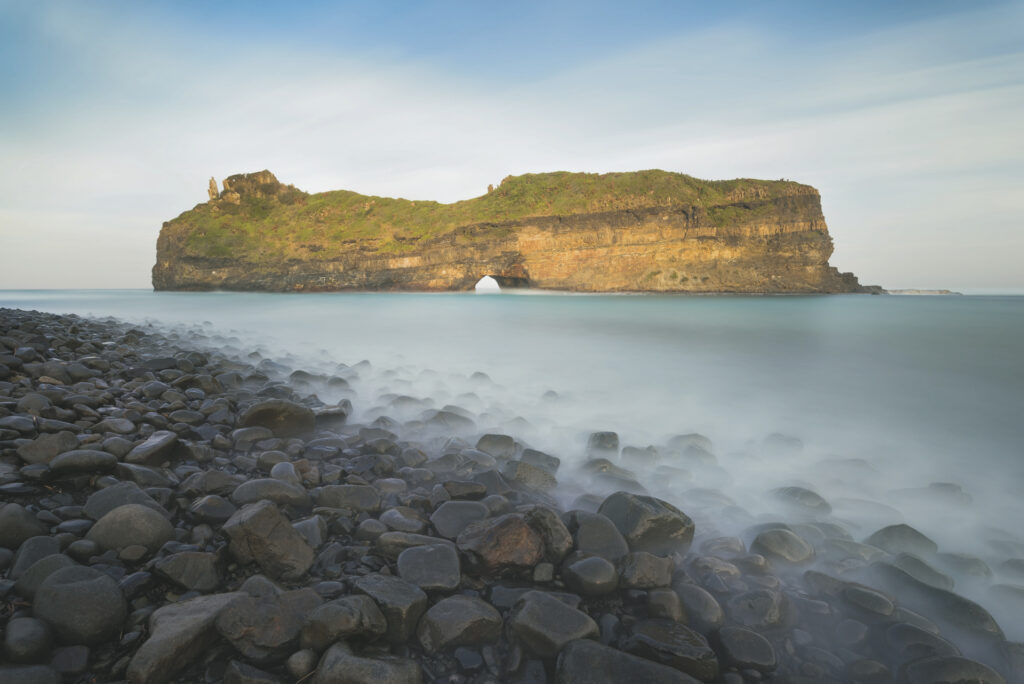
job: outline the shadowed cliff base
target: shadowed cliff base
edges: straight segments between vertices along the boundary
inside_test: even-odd
[[[827,263],[833,248],[815,188],[794,182],[753,180],[705,181],[681,174],[656,170],[626,173],[594,174],[560,172],[509,177],[480,197],[449,204],[367,196],[347,191],[308,194],[278,181],[270,171],[230,176],[219,193],[212,178],[207,201],[162,225],[152,279],[155,290],[328,291],[471,291],[483,275],[492,277],[502,286],[585,292],[788,293],[878,292],[879,288],[861,286],[852,273],[841,273]]]

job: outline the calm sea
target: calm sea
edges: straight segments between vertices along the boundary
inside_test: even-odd
[[[586,487],[578,470],[589,431],[617,430],[624,445],[659,445],[672,435],[699,432],[713,440],[717,463],[653,471],[623,462],[647,488],[697,516],[708,532],[735,532],[747,524],[783,514],[769,493],[776,487],[796,484],[815,489],[832,504],[834,518],[860,540],[885,523],[906,521],[933,537],[944,551],[978,554],[993,567],[1000,582],[999,564],[1024,551],[1024,296],[585,296],[542,294],[309,294],[157,293],[141,291],[1,291],[0,306],[97,316],[163,326],[186,324],[199,341],[276,358],[295,368],[326,369],[367,360],[353,400],[361,417],[380,415],[390,395],[406,395],[472,410],[480,426],[509,431],[565,461],[560,477],[570,498]],[[1020,639],[1022,618],[1000,614],[1008,631]],[[999,613],[983,589],[962,590]],[[775,432],[800,440],[783,441],[764,439]]]

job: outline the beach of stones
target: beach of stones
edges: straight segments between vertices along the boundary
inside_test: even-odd
[[[614,433],[594,432],[587,442],[584,470],[600,487],[560,507],[559,456],[532,449],[516,436],[482,431],[474,414],[454,405],[424,409],[409,420],[385,415],[357,424],[352,407],[362,399],[348,388],[368,364],[338,365],[333,374],[315,373],[169,330],[104,320],[2,309],[0,313],[0,682],[410,683],[415,682],[814,682],[998,683],[1024,681],[1024,652],[982,607],[955,592],[943,565],[991,582],[992,572],[981,559],[941,552],[932,540],[908,525],[889,525],[859,540],[827,518],[829,504],[807,488],[790,487],[775,493],[804,514],[797,522],[759,523],[738,536],[718,536],[697,510],[688,513],[648,493],[620,463],[627,454]],[[683,434],[647,454],[681,461],[713,458],[714,444],[699,434]],[[399,416],[420,405],[415,397],[375,397]],[[316,397],[316,387],[342,390],[349,398],[328,404]],[[999,571],[1024,576],[1024,559],[1012,559]]]

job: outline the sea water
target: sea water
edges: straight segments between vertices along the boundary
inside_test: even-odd
[[[974,554],[995,572],[991,583],[1024,586],[1024,579],[1001,567],[1007,559],[1024,557],[1024,296],[679,296],[523,294],[314,294],[158,293],[140,291],[2,291],[0,306],[121,319],[158,327],[186,326],[198,344],[214,344],[245,357],[253,351],[293,368],[331,372],[341,364],[360,365],[352,399],[358,420],[384,415],[410,421],[423,406],[456,406],[472,413],[481,431],[502,431],[562,459],[558,495],[568,507],[579,494],[605,486],[587,478],[585,444],[592,431],[616,431],[623,446],[663,446],[674,434],[701,433],[712,441],[712,461],[673,463],[662,458],[616,462],[650,493],[669,500],[696,519],[699,537],[739,533],[750,525],[794,516],[772,492],[794,484],[814,490],[832,505],[827,519],[840,524],[858,541],[885,525],[905,521],[938,542],[940,552]],[[956,579],[955,590],[989,608],[1012,639],[1024,639],[1024,606],[993,595],[986,582],[978,583],[942,567]],[[398,394],[421,400],[400,410],[388,402]]]

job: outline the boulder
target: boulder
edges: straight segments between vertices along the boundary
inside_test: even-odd
[[[22,506],[16,503],[8,503],[0,507],[0,547],[15,550],[26,540],[32,537],[49,534],[49,528]]]
[[[337,642],[326,651],[320,661],[313,679],[313,684],[422,684],[422,673],[419,664],[414,660],[387,655],[371,657],[356,656],[345,642]]]
[[[425,650],[431,653],[460,646],[468,646],[485,644],[497,640],[501,632],[502,620],[501,616],[495,608],[479,598],[462,595],[457,595],[443,599],[430,608],[421,618],[417,631],[417,638]]]
[[[280,399],[272,399],[255,404],[244,411],[239,418],[237,427],[263,427],[272,431],[276,436],[284,438],[299,437],[313,431],[315,427],[316,417],[312,409],[293,402]]]
[[[456,542],[460,551],[468,555],[472,563],[486,573],[498,573],[503,571],[530,569],[543,559],[544,546],[542,538],[527,523],[522,516],[515,514],[509,514],[497,518],[478,521],[470,524],[459,535]]]
[[[660,555],[685,552],[689,548],[694,532],[694,525],[691,519],[678,509],[670,504],[654,497],[621,492],[616,492],[606,498],[597,511],[610,519],[626,540],[632,551],[645,551]]]
[[[629,636],[623,644],[623,650],[638,656],[670,666],[701,681],[714,681],[718,674],[719,666],[717,656],[704,637],[690,628],[672,621],[648,619],[640,621],[633,625]]]
[[[461,576],[459,556],[453,546],[445,544],[436,544],[408,548],[398,556],[397,563],[398,574],[404,580],[419,587],[425,591],[453,591],[459,587]]]
[[[646,684],[699,684],[698,680],[673,668],[602,645],[594,641],[584,639],[571,642],[559,653],[556,667],[558,684],[593,684],[597,682],[642,682]]]
[[[125,463],[158,466],[170,459],[178,442],[178,437],[176,433],[165,430],[155,432],[143,442],[133,448],[124,458]]]
[[[123,627],[127,612],[126,600],[116,582],[109,576],[92,568],[81,566],[72,566],[60,569],[47,577],[36,592],[33,608],[34,616],[50,624],[59,639],[65,643],[95,645],[116,637]]]
[[[282,592],[270,591],[254,595],[245,595],[224,608],[215,620],[218,633],[230,642],[235,649],[253,663],[266,664],[282,660],[295,650],[308,613],[322,604],[324,600],[310,587]],[[243,585],[243,593],[248,588]]]
[[[740,627],[728,626],[720,629],[717,633],[715,639],[718,653],[724,665],[739,670],[753,669],[766,675],[775,669],[777,662],[775,651],[771,644],[767,639],[756,632]]]
[[[408,640],[427,607],[427,596],[421,589],[399,578],[383,575],[374,574],[361,577],[353,583],[354,591],[367,595],[374,600],[387,620],[388,628],[387,635],[391,643],[403,643]]]
[[[230,539],[230,551],[243,564],[255,561],[267,575],[273,578],[296,578],[304,574],[314,562],[314,551],[272,502],[264,500],[257,503],[246,505],[239,510],[224,524],[223,529]]]
[[[434,526],[438,534],[449,539],[456,539],[461,532],[471,523],[488,517],[490,512],[486,505],[478,501],[446,501],[439,506],[430,517],[430,521]]]
[[[125,504],[114,509],[107,513],[92,526],[85,537],[96,543],[104,550],[120,550],[126,547],[136,545],[143,546],[151,553],[159,550],[162,545],[174,537],[174,530],[167,518],[151,508],[140,504]]]
[[[525,592],[517,603],[511,618],[510,626],[512,634],[533,653],[544,658],[556,656],[568,643],[578,639],[597,638],[599,631],[596,622],[587,614],[544,592],[536,591]]]
[[[574,544],[577,551],[582,553],[600,556],[614,563],[629,553],[630,549],[625,539],[613,522],[604,515],[579,511],[574,511],[572,515]]]
[[[309,495],[303,487],[273,478],[257,478],[242,483],[231,493],[230,500],[237,506],[253,503],[266,499],[282,506],[289,505],[299,508],[308,508],[312,504]]]
[[[350,595],[322,604],[311,611],[306,617],[302,626],[300,643],[302,648],[322,652],[336,641],[348,641],[356,639],[372,640],[387,633],[387,620],[372,598],[366,595]]]

